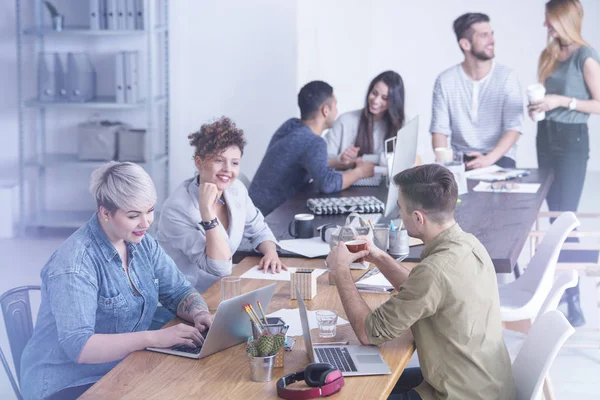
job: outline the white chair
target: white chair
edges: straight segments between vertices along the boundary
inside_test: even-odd
[[[555,358],[563,344],[575,331],[563,314],[556,310],[551,310],[538,318],[532,326],[529,333],[512,365],[512,370],[516,391],[516,400],[536,400],[541,398],[543,382]]]
[[[537,315],[536,319],[542,315],[552,310],[556,310],[559,304],[561,298],[567,288],[571,288],[577,285],[579,277],[577,270],[568,270],[557,276],[551,289],[540,309]]]
[[[535,318],[548,295],[553,283],[553,278],[561,248],[569,233],[580,224],[573,212],[566,212],[554,221],[522,276],[513,282],[499,287],[501,315],[503,322],[523,321],[525,324],[506,324],[507,328],[526,333],[531,325],[531,321]]]

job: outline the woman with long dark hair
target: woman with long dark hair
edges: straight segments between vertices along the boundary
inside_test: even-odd
[[[345,113],[338,118],[331,130],[325,137],[327,143],[330,166],[339,169],[348,169],[354,166],[358,158],[366,154],[374,154],[378,156],[385,151],[384,144],[385,140],[395,136],[397,132],[405,123],[405,113],[404,109],[405,101],[404,83],[400,75],[393,71],[385,71],[374,78],[369,85],[363,109]]]
[[[544,84],[547,93],[543,101],[529,105],[529,113],[546,112],[546,118],[538,123],[537,144],[538,164],[540,168],[547,168],[554,171],[554,179],[546,199],[550,211],[577,211],[584,183],[589,155],[589,139],[587,122],[591,114],[600,114],[600,56],[581,36],[581,27],[583,16],[583,8],[578,0],[551,0],[546,5],[546,18],[544,24],[548,30],[548,44],[540,56],[538,72],[540,82]],[[579,286],[567,290],[568,310],[568,319],[574,327],[585,324],[579,301]],[[563,250],[560,261],[582,262],[580,259],[572,260],[571,253]]]

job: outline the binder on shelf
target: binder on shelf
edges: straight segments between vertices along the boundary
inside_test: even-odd
[[[38,100],[44,102],[51,102],[55,101],[57,92],[55,75],[54,70],[56,66],[56,53],[47,53],[41,52],[38,57],[37,78]]]
[[[119,30],[125,30],[126,28],[125,24],[126,24],[125,20],[126,12],[126,1],[124,0],[116,0],[116,29]]]
[[[64,102],[69,101],[67,84],[68,80],[68,64],[67,55],[64,53],[55,53],[54,60],[54,74],[55,80],[56,94],[55,101]]]
[[[136,28],[136,24],[135,20],[136,14],[136,0],[126,0],[125,11],[126,11],[125,20],[125,29],[130,30],[135,30]]]
[[[144,30],[144,0],[134,0],[136,9],[135,16],[135,29],[138,30]]]
[[[89,16],[90,30],[101,30],[100,21],[100,4],[101,0],[89,0]]]
[[[99,4],[99,18],[100,16],[99,25],[99,29],[104,30],[108,29],[108,24],[107,20],[108,18],[107,11],[108,13],[107,6],[107,0],[97,0]]]
[[[124,59],[125,57],[123,52],[118,52],[115,57],[115,85],[116,103],[126,103],[125,85],[124,72],[125,74],[125,63]]]
[[[138,68],[139,63],[138,56],[139,53],[136,51],[132,51],[128,52],[125,52],[125,61],[124,65],[125,77],[125,98],[127,103],[135,103],[139,102]]]
[[[107,17],[107,29],[110,30],[116,30],[117,28],[117,4],[119,0],[104,0],[106,1]]]
[[[96,73],[87,53],[68,53],[67,58],[68,70],[67,91],[68,100],[72,102],[85,102],[93,99],[96,95]]]

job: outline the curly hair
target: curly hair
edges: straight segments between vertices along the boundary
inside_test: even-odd
[[[243,156],[243,152],[246,142],[243,136],[243,130],[237,128],[235,123],[228,117],[223,116],[213,123],[203,124],[198,131],[188,135],[189,142],[195,149],[194,155],[204,159],[211,158],[219,155],[230,146],[238,146]]]

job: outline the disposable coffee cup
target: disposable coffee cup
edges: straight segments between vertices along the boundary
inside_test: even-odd
[[[529,104],[534,104],[539,102],[543,100],[545,96],[546,92],[545,88],[542,84],[538,83],[534,84],[528,86],[527,91],[527,95]],[[540,121],[545,119],[545,112],[536,112],[538,113],[533,113],[533,117],[535,121]]]
[[[440,163],[445,164],[452,163],[453,161],[453,152],[451,148],[445,147],[438,147],[434,149],[435,153],[436,161]]]
[[[291,237],[298,238],[312,238],[314,235],[314,229],[313,225],[314,219],[314,214],[296,214],[293,221],[290,222],[289,229],[289,233]]]
[[[368,249],[368,245],[366,241],[364,240],[351,240],[351,241],[344,242],[346,246],[351,253],[357,253],[361,251],[366,250]],[[361,257],[361,258],[355,261],[355,263],[360,263],[364,262],[364,258]]]

